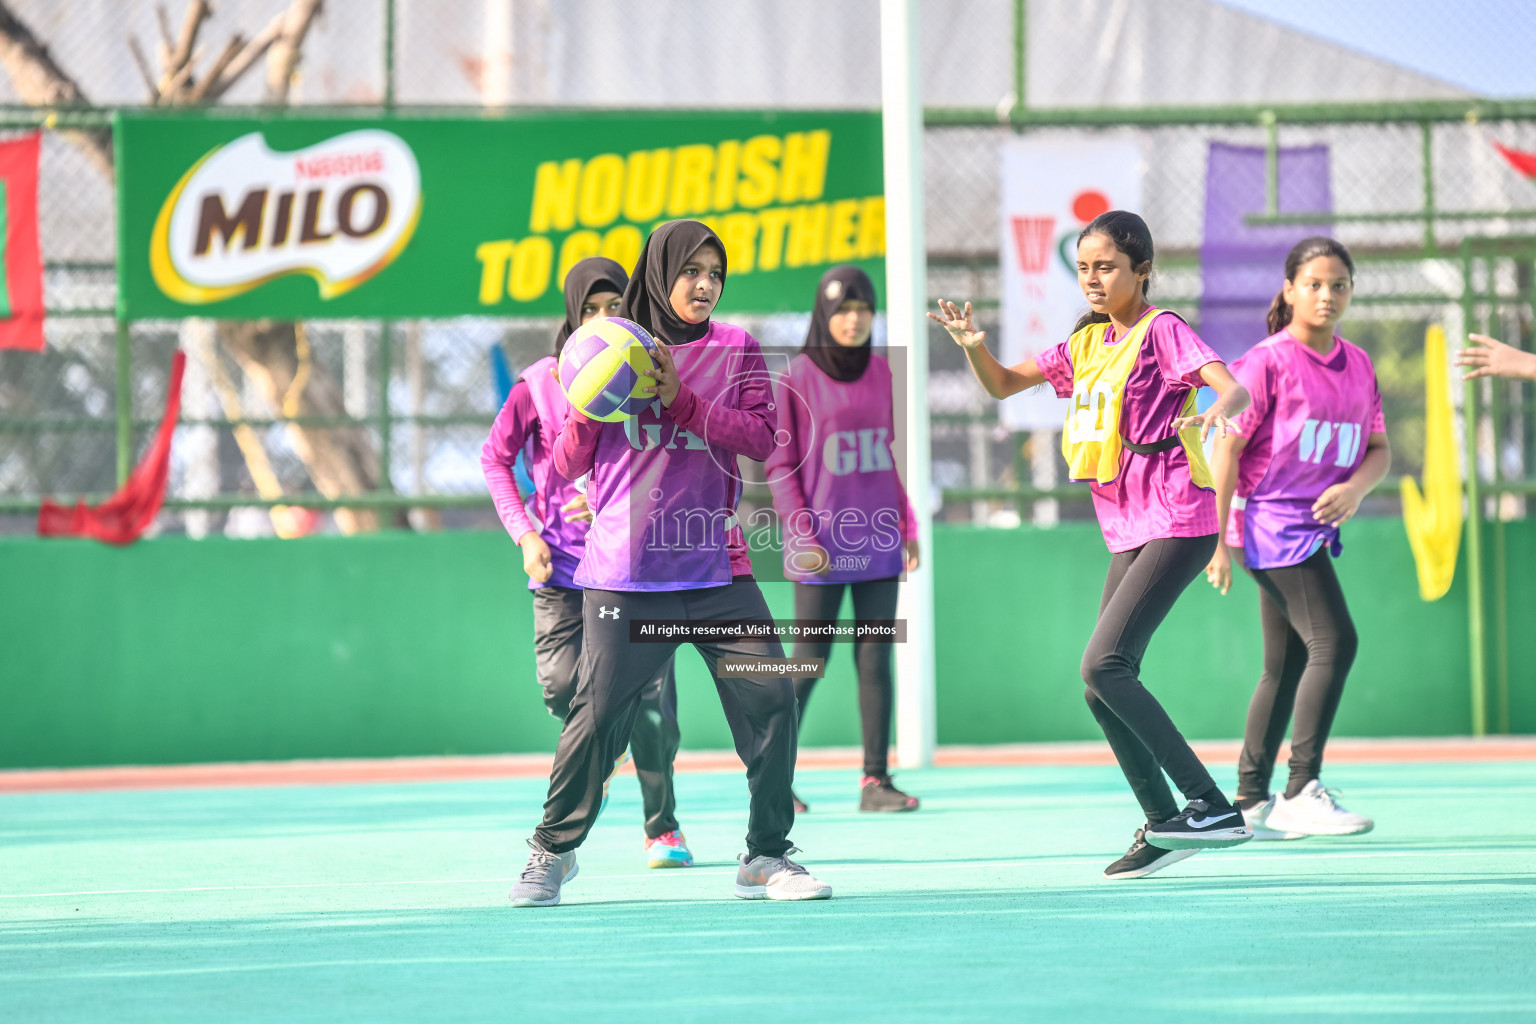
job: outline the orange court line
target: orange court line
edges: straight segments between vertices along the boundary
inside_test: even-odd
[[[1326,748],[1327,761],[1338,763],[1426,763],[1536,760],[1536,736],[1482,737],[1332,738]],[[1114,765],[1112,751],[1101,742],[939,747],[935,754],[935,766],[1088,765]],[[1235,762],[1241,750],[1241,740],[1193,741],[1190,747],[1207,763]],[[1289,756],[1289,744],[1283,744],[1275,763],[1283,765]]]
[[[10,793],[402,783],[548,777],[553,754],[533,754],[309,760],[232,763],[0,770],[0,794]],[[1331,763],[1536,762],[1536,736],[1365,739],[1335,738],[1328,743],[1327,756]],[[937,767],[1063,766],[1113,765],[1113,756],[1104,742],[1081,742],[939,747],[934,758]],[[858,748],[806,748],[798,756],[799,769],[858,770],[861,760]],[[677,772],[740,771],[743,765],[732,751],[683,751],[676,757]],[[1191,745],[1203,761],[1214,764],[1237,761],[1240,741],[1197,741]],[[1289,751],[1282,749],[1277,762],[1283,764]],[[620,773],[634,771],[630,763]]]

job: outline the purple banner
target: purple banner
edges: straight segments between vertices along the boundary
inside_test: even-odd
[[[1209,148],[1204,234],[1201,256],[1203,283],[1199,329],[1201,337],[1228,363],[1268,335],[1264,317],[1284,278],[1284,258],[1292,246],[1307,236],[1331,233],[1328,222],[1306,225],[1248,225],[1246,216],[1263,213],[1266,204],[1265,149],[1212,142]],[[1328,146],[1281,148],[1278,154],[1278,208],[1281,213],[1328,212],[1332,210]]]

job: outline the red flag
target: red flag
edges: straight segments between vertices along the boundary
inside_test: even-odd
[[[3,276],[0,280],[0,349],[15,348],[37,351],[44,347],[43,320],[43,278],[38,225],[38,176],[40,133],[34,133],[14,141],[0,143],[0,242],[3,246]]]
[[[1536,154],[1510,149],[1493,140],[1490,140],[1499,153],[1519,172],[1529,177],[1536,178]]]
[[[81,501],[72,508],[62,507],[45,498],[39,513],[38,532],[40,536],[87,536],[110,544],[127,545],[137,540],[156,517],[163,502],[168,478],[171,441],[179,414],[180,391],[185,364],[185,354],[177,350],[172,363],[165,413],[154,440],[124,485],[101,505],[91,509]]]

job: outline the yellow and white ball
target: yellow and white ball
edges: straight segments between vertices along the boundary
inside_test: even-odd
[[[624,318],[597,318],[587,322],[571,334],[563,347],[559,364],[559,379],[567,399],[588,418],[604,422],[619,422],[634,416],[656,397],[641,390],[654,384],[656,343],[643,327]]]

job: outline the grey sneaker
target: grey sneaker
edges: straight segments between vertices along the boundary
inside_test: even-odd
[[[574,850],[561,854],[553,854],[534,847],[518,882],[510,893],[510,898],[514,907],[534,907],[553,906],[559,903],[562,884],[578,874],[579,868]]]
[[[795,900],[827,899],[833,895],[831,886],[814,878],[803,866],[789,859],[789,854],[801,852],[792,847],[781,857],[760,856],[749,859],[747,854],[741,855],[734,890],[735,896],[745,899]]]

